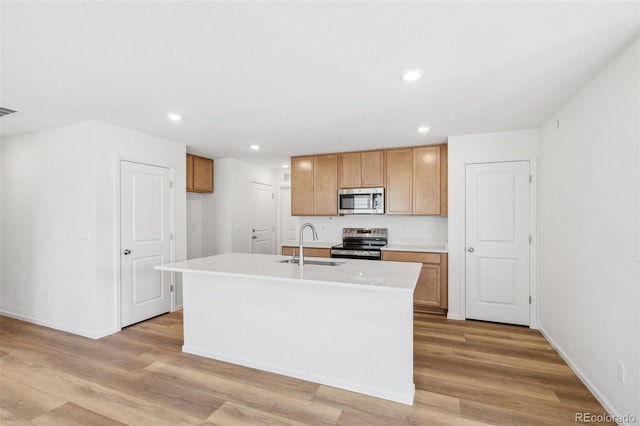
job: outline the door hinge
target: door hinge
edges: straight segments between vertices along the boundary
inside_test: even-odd
[[[529,244],[533,243],[532,242],[532,237],[533,236],[529,235]]]
[[[170,287],[170,291],[173,292],[174,290],[174,288],[173,283]]]
[[[174,238],[174,234],[172,233],[170,233],[170,240],[172,241]]]
[[[529,178],[529,183],[532,183],[532,176],[530,173]]]
[[[169,184],[169,188],[172,189],[173,187],[173,181],[170,181]]]
[[[275,197],[275,194],[274,193],[270,194],[272,195],[272,199],[276,198]]]
[[[529,297],[529,304],[533,303],[532,302],[532,299],[530,295]]]

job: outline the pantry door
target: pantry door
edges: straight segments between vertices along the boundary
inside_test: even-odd
[[[273,187],[270,185],[254,182],[252,182],[252,212],[251,253],[266,254],[274,254],[275,240],[275,199]]]
[[[513,324],[530,325],[530,165],[528,160],[509,162],[473,164],[466,165],[466,301],[466,318]]]
[[[127,161],[121,161],[120,188],[120,207],[121,245],[120,249],[121,281],[121,328],[170,311],[171,307],[171,272],[154,270],[155,266],[170,262],[172,250],[171,219],[171,171],[167,168]]]

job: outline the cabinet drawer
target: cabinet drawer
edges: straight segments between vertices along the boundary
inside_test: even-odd
[[[441,264],[441,255],[437,253],[409,252],[403,251],[382,251],[382,260],[412,262],[435,264]]]
[[[320,248],[304,247],[304,254],[305,258],[308,257],[315,257],[330,258],[330,248]],[[282,246],[282,255],[285,256],[294,256],[292,255],[299,256],[299,246]]]

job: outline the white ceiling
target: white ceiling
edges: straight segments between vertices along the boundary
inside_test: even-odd
[[[18,135],[92,119],[97,119],[187,144],[189,152],[217,158],[233,157],[275,168],[286,162],[291,155],[437,143],[452,135],[536,128],[640,34],[640,3],[636,2],[361,2],[294,2],[118,1],[46,2],[1,1],[1,68],[0,105],[21,111],[0,120],[2,136]],[[400,78],[404,70],[416,67],[424,69],[423,79],[409,85]],[[166,119],[167,112],[178,112],[185,118],[176,124]],[[417,133],[419,124],[432,128],[427,135]],[[257,153],[248,148],[253,142],[264,147]]]

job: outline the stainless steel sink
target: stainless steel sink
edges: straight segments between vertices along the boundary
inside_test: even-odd
[[[332,261],[310,260],[305,259],[304,261],[304,265],[314,265],[335,266],[339,266],[344,264],[345,262],[344,261],[340,262]],[[280,263],[285,263],[298,264],[300,260],[296,259],[288,259],[277,261]]]

